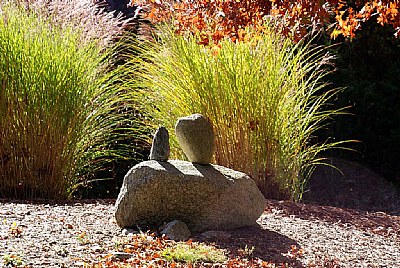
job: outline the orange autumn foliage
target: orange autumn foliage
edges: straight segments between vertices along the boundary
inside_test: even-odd
[[[131,4],[143,8],[147,17],[156,23],[173,19],[177,33],[182,34],[189,32],[199,34],[201,38],[201,43],[208,44],[211,40],[216,44],[223,38],[228,37],[234,40],[244,40],[249,37],[245,29],[249,26],[254,27],[260,31],[264,30],[265,20],[273,21],[286,36],[291,36],[297,41],[312,29],[328,28],[332,37],[335,38],[340,35],[353,38],[357,30],[361,29],[361,23],[374,18],[381,25],[392,25],[395,30],[395,35],[399,36],[400,28],[399,1],[379,0],[368,1],[356,0],[351,1],[335,0],[324,1],[320,0],[204,0],[184,0],[180,1],[166,0],[132,0]]]

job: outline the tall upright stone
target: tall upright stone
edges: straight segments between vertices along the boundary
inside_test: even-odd
[[[214,134],[212,126],[208,120],[203,115],[199,114],[195,114],[185,117],[179,118],[175,126],[175,130],[178,142],[189,161],[196,163],[203,164],[208,164],[211,162],[214,151]]]
[[[163,126],[160,126],[155,133],[154,136],[150,153],[149,159],[152,160],[163,161],[167,161],[169,157],[170,153],[169,136],[168,130]]]

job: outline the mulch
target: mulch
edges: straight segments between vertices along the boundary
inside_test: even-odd
[[[194,234],[190,243],[203,242],[224,250],[229,258],[226,262],[217,264],[202,263],[193,265],[165,260],[159,253],[164,249],[177,243],[146,230],[137,234],[126,234],[116,225],[114,217],[114,200],[72,200],[61,202],[42,200],[25,201],[17,200],[0,200],[0,267],[400,267],[400,207],[398,202],[400,195],[393,187],[377,175],[345,161],[336,161],[342,168],[343,174],[328,171],[329,176],[322,175],[327,170],[317,170],[316,175],[326,182],[321,184],[315,177],[311,180],[309,192],[318,197],[313,199],[305,195],[305,203],[296,203],[288,201],[267,200],[265,211],[255,226],[226,231],[229,235],[206,240],[198,234]],[[128,259],[122,260],[115,257],[116,252],[128,254]],[[347,188],[349,182],[354,186],[350,192]],[[345,202],[355,197],[357,201]],[[317,195],[318,190],[325,195]],[[359,184],[353,182],[359,180]]]

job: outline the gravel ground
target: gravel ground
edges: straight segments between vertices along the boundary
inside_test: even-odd
[[[385,236],[377,234],[364,230],[359,230],[349,224],[331,223],[315,220],[306,220],[295,217],[282,214],[278,211],[274,213],[264,214],[259,220],[262,227],[268,230],[276,232],[289,238],[296,241],[304,252],[299,259],[305,268],[316,264],[329,266],[329,264],[335,264],[346,267],[400,267],[400,241],[398,236]]]
[[[310,183],[304,200],[307,205],[284,201],[267,200],[265,212],[260,218],[257,226],[228,231],[228,235],[211,241],[215,246],[225,249],[231,258],[231,265],[222,264],[216,267],[262,267],[267,262],[270,267],[400,267],[400,193],[388,182],[373,172],[357,164],[341,160],[332,161],[343,173],[325,167],[317,169]],[[19,267],[80,267],[117,267],[115,266],[98,266],[112,252],[120,249],[121,242],[128,239],[114,221],[114,200],[68,201],[64,203],[49,201],[28,201],[0,200],[0,267],[14,267],[22,263]],[[152,243],[145,242],[138,252],[143,255],[142,250]],[[194,240],[203,240],[199,234],[193,234]],[[179,264],[173,267],[188,267]],[[169,267],[164,265],[152,267]]]
[[[116,239],[120,236],[121,231],[115,223],[113,216],[113,202],[99,201],[95,203],[79,203],[62,205],[36,204],[24,204],[11,202],[1,203],[0,216],[0,256],[13,255],[20,256],[26,265],[34,267],[82,267],[82,260],[89,259],[95,259],[113,249]]]
[[[259,259],[274,263],[287,263],[289,267],[400,267],[400,230],[392,230],[400,225],[400,217],[386,214],[373,222],[377,215],[329,207],[273,201],[268,200],[266,212],[259,218],[259,226],[229,231],[232,237],[223,241],[217,241],[216,245],[231,252],[237,252],[246,248],[251,249],[249,255]],[[80,267],[94,263],[115,249],[117,241],[123,237],[113,218],[114,200],[104,201],[95,201],[67,204],[41,204],[0,201],[0,256],[3,256],[1,267],[5,267],[4,256],[13,256],[14,265],[19,257],[28,267]],[[355,216],[350,220],[345,217],[349,213]],[[325,218],[327,214],[337,216]],[[358,224],[359,221],[371,224]],[[319,218],[318,211],[322,212]]]

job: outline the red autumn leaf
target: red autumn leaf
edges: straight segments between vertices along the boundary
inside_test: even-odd
[[[188,0],[173,4],[165,0],[132,0],[132,4],[142,5],[151,7],[147,16],[155,22],[175,18],[177,33],[198,33],[202,38],[199,43],[207,45],[211,39],[213,43],[218,43],[225,35],[235,41],[241,41],[246,40],[239,30],[251,25],[261,27],[267,16],[282,18],[280,27],[283,34],[288,35],[294,34],[293,39],[298,40],[307,33],[307,28],[311,25],[317,28],[330,23],[331,13],[337,12],[335,27],[332,27],[332,37],[336,37],[340,34],[349,37],[354,37],[356,32],[360,27],[360,23],[369,19],[373,16],[377,16],[378,23],[391,25],[400,32],[400,18],[398,10],[398,1],[389,0],[357,1],[349,6],[348,1],[338,0],[315,1],[309,0],[296,1],[294,5],[292,0],[250,0],[246,1],[232,0],[218,0],[212,1],[206,0],[192,1]]]

